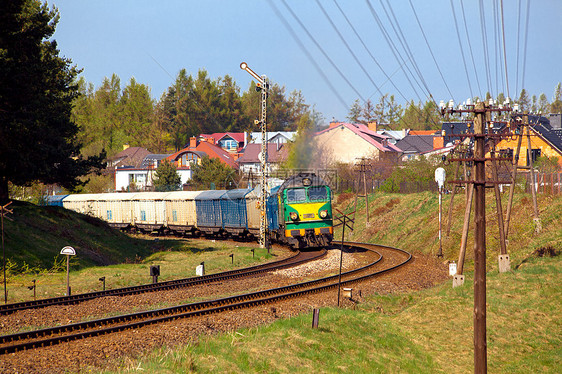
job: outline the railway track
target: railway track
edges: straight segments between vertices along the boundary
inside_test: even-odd
[[[103,335],[184,318],[188,318],[272,303],[279,301],[330,290],[339,287],[338,274],[324,278],[277,288],[218,299],[188,304],[162,309],[131,314],[72,324],[51,328],[3,336],[0,337],[0,355],[25,350],[32,349],[95,336]],[[366,249],[372,251],[379,256],[376,260],[362,267],[342,273],[341,285],[347,285],[367,279],[393,270],[409,262],[411,258],[411,254],[397,248],[385,247],[403,254],[402,260],[380,270],[372,269],[383,260],[383,256],[374,249],[382,246],[360,243],[345,243],[359,249]]]
[[[196,277],[174,280],[158,283],[135,286],[80,294],[74,295],[8,304],[0,305],[0,315],[5,315],[23,310],[40,308],[57,305],[69,305],[78,303],[97,298],[111,296],[122,296],[138,294],[148,292],[163,291],[215,282],[224,280],[250,276],[270,271],[289,267],[320,258],[326,255],[327,251],[325,250],[306,252],[299,252],[293,256],[281,260],[258,265],[251,267],[239,269]]]

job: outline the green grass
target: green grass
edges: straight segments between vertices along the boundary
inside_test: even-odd
[[[152,283],[149,269],[151,265],[160,265],[160,271],[159,282],[196,276],[195,271],[197,265],[204,261],[206,274],[246,267],[274,259],[265,249],[246,246],[240,244],[220,242],[212,243],[215,247],[210,247],[209,241],[198,239],[160,239],[157,245],[166,248],[175,248],[167,251],[157,252],[136,263],[126,263],[97,267],[87,267],[77,270],[70,270],[70,283],[73,294],[90,292],[102,290],[102,282],[98,279],[105,276],[106,288],[111,289]],[[57,297],[66,295],[66,270],[57,272],[41,272],[34,274],[23,273],[8,277],[8,302],[15,302],[31,300],[34,293],[26,287],[33,285],[33,279],[36,280],[37,298]],[[255,259],[252,254],[251,249],[255,249]],[[234,254],[234,265],[231,258],[230,254]]]

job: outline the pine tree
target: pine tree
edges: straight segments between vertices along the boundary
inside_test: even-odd
[[[181,189],[181,178],[177,171],[176,167],[172,163],[167,160],[163,160],[160,164],[156,170],[155,174],[154,187],[156,191],[175,191]]]
[[[356,99],[350,108],[349,112],[346,118],[350,123],[360,123],[362,120],[362,107],[359,99]]]
[[[550,106],[550,112],[553,113],[562,113],[562,89],[560,81],[556,86],[555,90],[553,100]]]
[[[0,202],[9,199],[8,182],[18,185],[27,185],[34,181],[40,181],[44,183],[57,183],[70,190],[84,183],[79,178],[92,170],[101,168],[105,157],[104,153],[84,159],[80,153],[82,145],[77,139],[78,127],[71,119],[72,102],[79,96],[78,85],[74,82],[80,70],[72,65],[71,60],[59,56],[56,41],[52,39],[59,16],[56,8],[49,9],[46,3],[42,4],[36,0],[12,0],[0,2]]]

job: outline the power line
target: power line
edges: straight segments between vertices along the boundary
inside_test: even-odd
[[[468,44],[475,75],[476,81],[477,82],[478,92],[482,92],[478,76],[478,72],[476,66],[473,51],[471,46],[470,37],[468,30],[464,8],[463,4],[463,0],[461,0],[460,3],[463,17],[463,21],[467,40],[467,44]],[[471,94],[472,96],[472,91]]]
[[[471,97],[475,97],[474,96],[471,83],[470,84],[470,79],[467,66],[466,65],[466,60],[464,55],[463,48],[459,31],[458,26],[456,14],[454,8],[453,0],[450,0],[451,7],[456,30],[460,49],[464,67],[467,79],[467,81],[471,95]]]
[[[402,93],[392,80],[391,78],[395,73],[391,74],[391,76],[388,75],[374,56],[353,25],[342,9],[339,5],[336,0],[333,0],[336,6],[339,10],[354,33],[371,58],[388,80],[381,85],[381,88],[389,80],[393,86],[397,91],[403,98],[404,100],[408,100]],[[396,70],[400,70],[400,66],[399,68]]]
[[[505,32],[504,22],[503,5],[503,0],[500,0],[501,19],[503,42],[504,62],[505,69],[506,87],[506,93],[509,98],[509,82],[508,78],[507,61],[506,53]]]
[[[518,90],[519,70],[520,48],[519,44],[520,42],[520,35],[521,13],[521,0],[518,0],[518,4],[517,23],[517,32],[516,53],[516,88],[515,93],[519,92]]]
[[[374,9],[370,3],[369,0],[365,0],[368,7],[379,28],[391,50],[395,58],[399,64],[401,64],[400,59],[397,55],[397,51],[395,51],[395,47],[384,27],[382,24],[382,22],[376,13]],[[401,69],[412,88],[417,97],[421,102],[421,98],[414,86],[408,75],[404,69],[404,65],[401,65]],[[404,62],[404,59],[401,60]],[[406,64],[406,68],[408,68],[407,66]]]
[[[431,96],[430,92],[425,82],[412,53],[410,49],[406,39],[404,36],[399,23],[395,16],[395,15],[390,4],[387,0],[387,5],[393,18],[391,18],[383,2],[383,0],[379,0],[380,3],[396,35],[398,40],[407,56],[410,60],[415,71],[423,84],[428,95]],[[420,89],[424,92],[424,90],[414,74],[408,69],[413,78]],[[399,52],[398,52],[402,60],[405,61],[402,57]],[[397,52],[399,50],[396,48]]]
[[[411,0],[409,0],[409,2],[417,22],[419,27],[421,31],[427,46],[430,52],[434,62],[445,85],[450,96],[454,100],[453,94],[452,94],[446,81],[441,70],[428,41],[425,33],[422,26]]]
[[[485,15],[483,3],[483,0],[479,0],[480,22],[482,34],[483,49],[486,74],[488,87],[488,91],[491,92],[491,83],[489,63],[489,57],[487,39],[487,35],[485,23]]]
[[[334,23],[329,15],[324,8],[319,0],[316,0],[317,5],[318,5],[325,16],[328,20],[332,27],[346,47],[357,63],[374,86],[380,94],[381,96],[383,95],[381,91],[361,62],[347,42]]]
[[[316,46],[322,53],[327,60],[329,61],[332,66],[339,74],[350,87],[364,102],[366,101],[356,88],[351,83],[329,56],[320,45],[308,30],[302,22],[287,3],[285,0],[281,0],[287,9],[313,42]]]
[[[525,71],[526,67],[527,46],[528,37],[529,25],[530,8],[530,4],[531,0],[527,0],[526,24],[525,27],[525,39],[524,44],[523,59],[522,80],[522,88],[524,88]]]
[[[273,9],[275,13],[285,26],[295,41],[312,64],[322,77],[325,82],[329,87],[334,94],[339,100],[346,109],[349,110],[348,105],[335,88],[324,72],[321,68],[304,45],[292,27],[287,21],[280,11],[277,8],[272,0],[269,0],[269,6]]]

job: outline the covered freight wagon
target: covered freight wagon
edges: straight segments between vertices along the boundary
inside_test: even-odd
[[[247,231],[248,227],[247,216],[247,210],[245,196],[253,190],[250,189],[233,189],[235,190],[230,190],[223,194],[220,198],[221,211],[223,223],[223,228],[232,234],[240,235]]]
[[[164,197],[166,214],[167,227],[171,230],[180,233],[192,232],[196,229],[197,225],[196,205],[195,198],[202,192],[196,191],[175,191],[169,193]]]
[[[200,192],[195,198],[197,217],[197,226],[199,230],[207,233],[216,234],[223,230],[223,226],[220,199],[222,195],[226,193],[226,190],[209,190]]]

